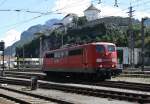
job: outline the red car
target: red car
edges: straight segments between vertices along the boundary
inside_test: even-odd
[[[117,71],[116,67],[117,65],[117,55],[116,48],[115,44],[106,42],[98,42],[94,43],[90,43],[82,45],[78,45],[70,46],[67,47],[54,50],[45,52],[43,62],[43,71],[48,74],[55,74],[53,73],[61,74],[74,75],[72,74],[81,75],[85,75],[89,77],[89,76],[91,77],[104,79],[111,78],[112,73],[116,73]]]

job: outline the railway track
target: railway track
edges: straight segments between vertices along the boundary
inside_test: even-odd
[[[39,81],[38,83],[40,88],[49,89],[59,90],[70,93],[82,94],[83,95],[99,97],[105,98],[109,98],[122,100],[134,102],[143,103],[150,103],[150,95],[146,94],[132,92],[124,91],[111,90],[107,89],[102,89],[96,88],[89,86],[91,87],[80,86],[68,85],[64,84],[52,83],[44,81]],[[0,82],[6,82],[12,84],[25,85],[29,85],[30,83],[30,81],[26,79],[23,80],[19,79],[3,78],[2,79],[1,77]],[[23,83],[20,83],[21,82]]]
[[[7,92],[9,91],[2,88],[0,89],[1,93],[0,96],[7,99],[8,100],[12,101],[16,103],[23,104],[39,104],[37,103],[41,104],[39,103],[43,104],[42,103],[44,104],[53,103],[42,99],[34,98],[36,97],[28,96],[23,94],[17,93],[13,91],[13,92],[11,91]]]
[[[133,69],[131,70],[125,70],[118,76],[121,77],[127,77],[140,78],[150,78],[150,70],[149,72],[150,68],[148,71],[144,70],[146,71],[136,70],[133,71]]]
[[[79,82],[77,79],[77,81],[73,79],[70,81],[68,81],[67,78],[65,82],[67,82],[77,84],[91,85],[98,86],[108,87],[117,88],[132,90],[140,91],[144,91],[149,92],[150,90],[150,84],[135,83],[131,82],[117,81],[105,81],[95,82],[80,80]],[[41,80],[45,80],[44,77],[45,79],[45,75],[42,73],[37,73],[25,72],[27,73],[21,72],[6,72],[6,75],[12,77],[22,78],[26,78],[28,79],[32,77],[32,76],[36,76],[39,77],[37,78]],[[47,79],[46,80],[47,82]]]
[[[133,74],[122,74],[118,76],[121,77],[126,77],[139,78],[150,78],[150,74],[135,74],[131,73]]]
[[[44,79],[46,76],[47,75],[42,72],[36,72],[32,71],[30,72],[26,72],[22,71],[24,72],[20,71],[22,72],[18,71],[20,72],[14,71],[5,71],[5,76],[10,77],[23,78],[27,78],[28,79],[34,76],[38,77],[38,79]]]
[[[125,70],[121,73],[126,74],[150,74],[150,68],[148,69],[146,70],[148,71],[144,70],[146,71],[141,71],[141,69],[139,70],[131,71],[134,69],[126,70]]]
[[[70,102],[69,102],[54,98],[52,98],[44,96],[31,93],[23,91],[17,90],[12,88],[4,87],[0,86],[0,90],[1,94],[0,92],[0,97],[2,97],[12,101],[16,103],[23,104],[74,104]]]
[[[82,82],[79,84],[92,85],[99,86],[110,87],[115,88],[126,89],[131,90],[142,91],[149,92],[150,90],[150,84],[135,83],[131,82],[117,81],[104,81],[102,82],[94,82],[96,83],[88,82],[85,83],[84,81],[82,84]]]
[[[8,69],[10,68],[3,69],[6,71],[12,71],[25,72],[42,72],[41,67],[27,67],[29,68],[23,67],[19,67],[19,69],[17,68],[12,68]]]

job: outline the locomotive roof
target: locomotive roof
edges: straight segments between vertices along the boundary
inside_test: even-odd
[[[59,51],[67,49],[78,48],[80,48],[84,46],[91,45],[115,45],[115,44],[107,42],[93,42],[95,43],[90,43],[78,45],[69,45],[65,47],[56,49],[55,50],[47,51],[46,50],[46,54],[48,52],[54,52],[59,50]]]
[[[101,45],[116,45],[114,43],[104,42],[94,42],[96,43],[92,43],[90,44],[96,45],[100,44]]]

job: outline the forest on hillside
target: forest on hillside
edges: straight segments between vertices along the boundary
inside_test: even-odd
[[[66,34],[64,31],[60,31],[56,30],[51,33],[50,32],[48,36],[42,36],[42,52],[49,50],[60,48],[62,45],[62,37],[63,39],[63,45],[68,44],[82,44],[86,43],[102,41],[115,43],[117,46],[118,47],[128,47],[129,45],[129,32],[128,27],[123,27],[110,24],[101,23],[90,27],[86,27],[79,29],[74,29],[68,28]],[[17,47],[16,50],[16,56],[23,57],[38,57],[39,55],[39,47],[40,40],[41,39],[37,38],[28,43],[21,47]],[[134,39],[134,47],[139,48],[141,47],[141,28],[140,24],[137,24],[133,25],[133,31],[132,31]],[[145,48],[150,49],[150,28],[147,27],[145,30]],[[23,54],[24,52],[24,56]]]

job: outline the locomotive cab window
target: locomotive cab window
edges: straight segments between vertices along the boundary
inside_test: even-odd
[[[109,52],[115,52],[115,46],[113,45],[108,45],[107,48]]]
[[[104,52],[105,51],[105,47],[102,45],[96,45],[96,51],[99,52]]]

